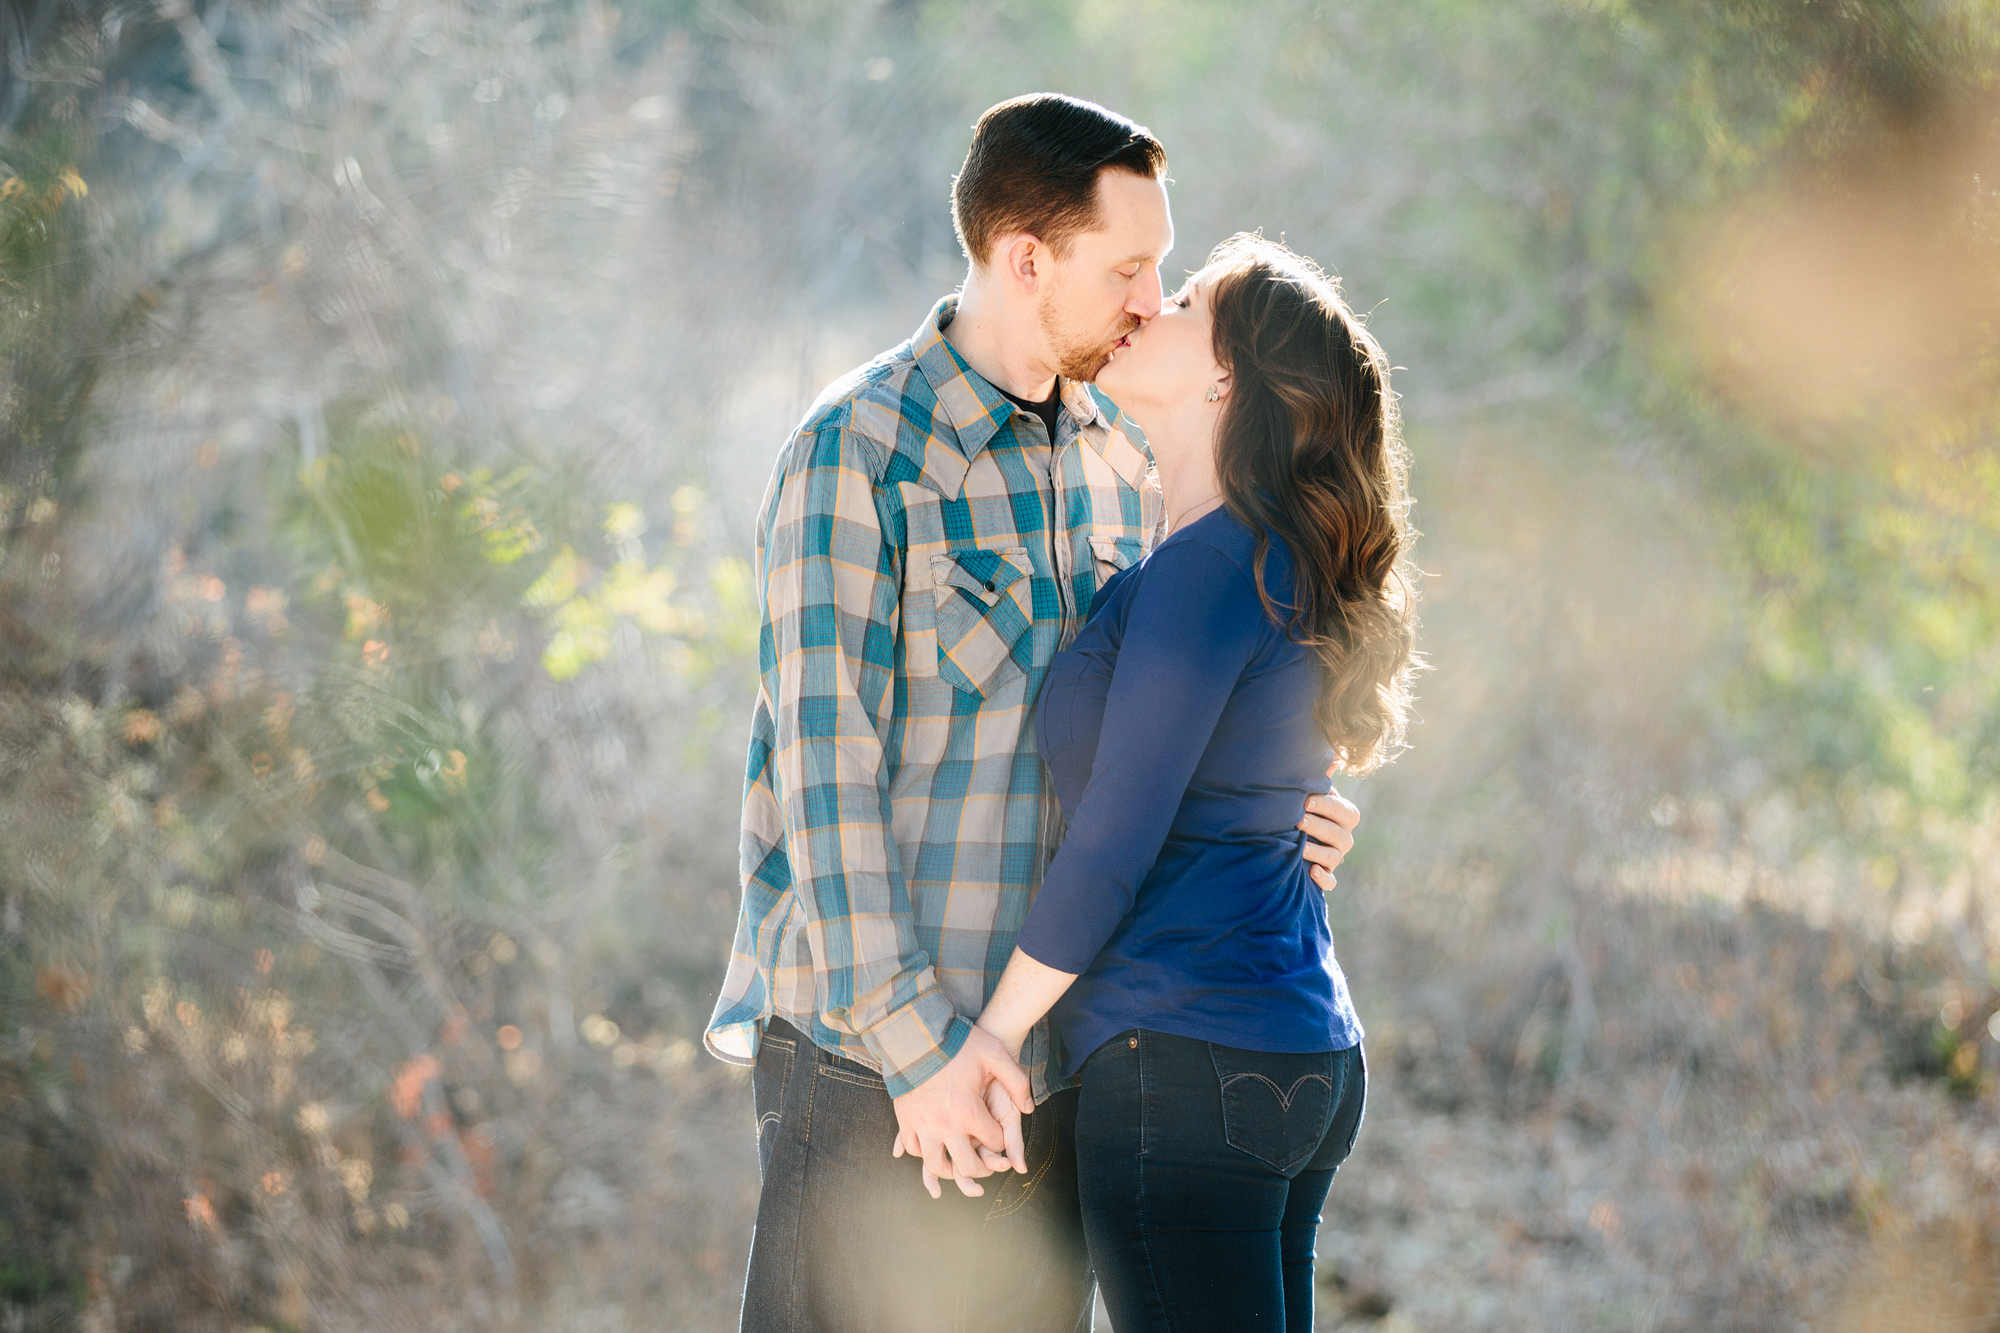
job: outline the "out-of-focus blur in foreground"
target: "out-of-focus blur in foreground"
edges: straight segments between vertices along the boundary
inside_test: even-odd
[[[961,274],[945,193],[980,109],[1046,87],[1095,98],[1153,127],[1170,148],[1181,272],[1230,231],[1260,227],[1335,270],[1392,354],[1414,460],[1429,673],[1410,752],[1350,791],[1365,821],[1329,910],[1369,1033],[1372,1106],[1321,1235],[1322,1323],[1399,1329],[1993,1330],[2000,1322],[2000,194],[2000,17],[1991,4],[1361,0],[809,4],[794,0],[15,0],[0,16],[0,1250],[0,1326],[8,1330],[720,1330],[732,1327],[756,1186],[748,1080],[698,1049],[736,906],[735,809],[757,650],[749,523],[775,449],[823,382],[904,336]]]

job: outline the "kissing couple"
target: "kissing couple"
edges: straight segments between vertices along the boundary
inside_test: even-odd
[[[1313,262],[1252,234],[1226,240],[1170,295],[1160,272],[1173,240],[1162,145],[1141,125],[1081,99],[1036,93],[983,114],[951,196],[969,272],[908,340],[827,387],[780,452],[756,530],[761,660],[741,824],[742,905],[729,967],[705,1040],[717,1057],[752,1066],[761,1189],[740,1321],[745,1333],[1060,1333],[1089,1329],[1097,1284],[1117,1330],[1311,1330],[1315,1230],[1336,1169],[1352,1150],[1366,1097],[1361,1027],[1335,955],[1323,898],[1359,818],[1326,777],[1366,772],[1400,744],[1414,666],[1405,462],[1384,353]]]

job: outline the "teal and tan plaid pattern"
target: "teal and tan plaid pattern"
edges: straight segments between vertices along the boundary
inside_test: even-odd
[[[1101,582],[1147,550],[1160,527],[1161,499],[1146,456],[1121,427],[1116,409],[1085,386],[1068,384],[1053,448],[1039,419],[1021,411],[968,367],[942,334],[956,308],[946,297],[910,340],[830,386],[780,452],[757,531],[761,682],[752,722],[741,830],[742,908],[728,972],[705,1039],[713,1054],[736,1063],[754,1062],[763,1019],[778,1013],[828,1049],[881,1070],[892,1096],[914,1088],[953,1056],[999,978],[1060,833],[1060,817],[1034,745],[1030,713],[1051,656],[1072,638]],[[1039,1030],[1024,1053],[1039,1099],[1047,1094],[1045,1037]]]

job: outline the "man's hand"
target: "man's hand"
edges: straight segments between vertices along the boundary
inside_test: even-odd
[[[1006,1131],[1007,1149],[1003,1154],[979,1145],[976,1150],[983,1164],[994,1173],[1012,1169],[1025,1174],[1026,1170],[1021,1114],[1012,1101],[1012,1095],[997,1081],[988,1082],[985,1095],[988,1110]],[[941,1197],[940,1179],[926,1166],[922,1172],[923,1185],[933,1198]]]
[[[1333,872],[1354,844],[1353,831],[1358,824],[1360,813],[1357,807],[1331,789],[1327,794],[1310,796],[1306,803],[1306,814],[1296,826],[1307,834],[1302,856],[1311,864],[1310,875],[1321,890],[1331,890],[1338,883]]]
[[[979,1149],[1006,1155],[1006,1165],[1025,1171],[1019,1118],[1033,1109],[1029,1079],[996,1036],[975,1026],[960,1051],[940,1072],[893,1102],[899,1126],[893,1155],[911,1154],[923,1159],[926,1187],[934,1198],[942,1196],[938,1181],[952,1177],[963,1194],[973,1198],[984,1194],[977,1180],[997,1169]],[[999,1094],[988,1098],[993,1085],[998,1085]]]

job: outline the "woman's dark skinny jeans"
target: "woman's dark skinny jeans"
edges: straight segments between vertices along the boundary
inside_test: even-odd
[[[1351,1151],[1363,1112],[1366,1078],[1361,1047],[1314,1054],[1273,1054],[1241,1050],[1174,1035],[1136,1029],[1116,1036],[1095,1051],[1083,1067],[1075,1130],[1080,1201],[1090,1253],[1116,1333],[1312,1332],[1315,1231],[1335,1170]]]

